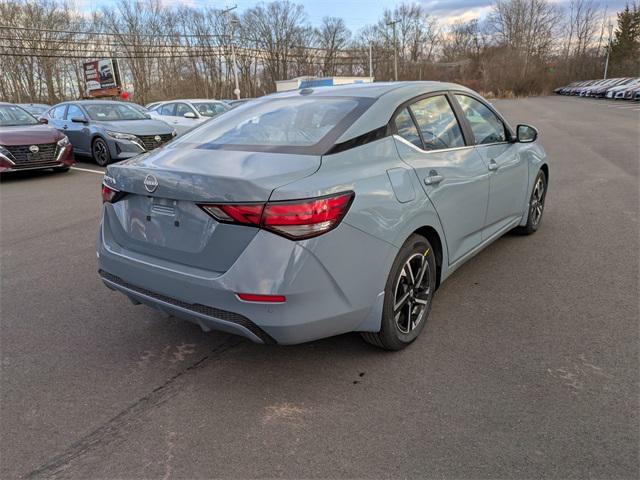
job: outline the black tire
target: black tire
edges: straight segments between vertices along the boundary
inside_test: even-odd
[[[95,162],[100,166],[106,167],[111,162],[111,157],[109,148],[106,142],[101,138],[96,138],[92,144],[92,155]]]
[[[514,229],[514,233],[522,235],[531,235],[537,231],[541,223],[542,219],[547,191],[547,179],[544,171],[540,170],[536,177],[529,203],[529,207],[527,220],[527,224],[523,226],[519,226]],[[542,188],[542,192],[540,195],[539,190],[541,184]]]
[[[412,234],[400,250],[392,266],[385,288],[385,297],[380,331],[375,333],[369,332],[362,332],[363,339],[369,343],[378,347],[389,350],[399,350],[404,348],[416,339],[424,327],[430,311],[436,284],[436,265],[434,252],[427,239],[417,234]],[[393,308],[397,305],[403,305],[398,308]]]
[[[63,172],[67,172],[71,169],[70,168],[69,166],[63,166],[61,167],[56,167],[53,169],[55,173],[56,172],[63,173]]]

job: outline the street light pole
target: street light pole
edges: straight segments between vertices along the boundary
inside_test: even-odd
[[[230,40],[230,44],[232,57],[232,67],[234,78],[235,87],[234,92],[236,99],[240,99],[240,92],[238,76],[237,69],[237,64],[235,52],[234,42],[234,38],[235,26],[238,22],[232,18],[229,22],[232,27],[232,32]],[[233,5],[235,6],[225,9],[222,13],[228,16],[228,13],[237,8],[237,5]]]
[[[610,54],[612,43],[612,35],[613,27],[612,23],[609,23],[608,30],[609,28],[609,39],[606,58],[604,74],[604,79],[607,79],[608,69]]]
[[[396,29],[396,25],[399,21],[400,20],[396,20],[394,21],[389,22],[385,25],[389,26],[393,26],[393,30],[394,62],[394,75],[395,81],[398,81],[398,76],[397,53],[397,42]]]
[[[372,45],[373,44],[369,43],[369,77],[372,77]]]

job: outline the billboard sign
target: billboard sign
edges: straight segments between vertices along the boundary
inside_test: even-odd
[[[119,72],[116,59],[103,59],[100,60],[83,63],[83,68],[87,95],[94,97],[118,95],[120,84]]]

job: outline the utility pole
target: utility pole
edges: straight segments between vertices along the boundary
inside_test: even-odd
[[[609,39],[606,58],[604,74],[604,79],[607,79],[608,67],[609,63],[610,53],[612,45],[613,27],[612,23],[609,23],[608,29],[609,31]]]
[[[372,45],[370,41],[369,46],[369,77],[373,77],[372,72]]]
[[[234,41],[235,26],[238,22],[232,19],[229,22],[232,27],[232,31],[230,40],[230,44],[232,56],[233,72],[235,84],[234,94],[239,101],[240,98],[240,92],[238,76],[237,71],[237,64],[235,52]],[[236,9],[237,5],[232,6],[234,7],[230,7],[221,12],[223,14],[228,16],[229,12]]]
[[[385,24],[388,26],[393,26],[393,34],[394,62],[394,75],[395,81],[398,81],[397,54],[396,25],[398,22],[399,24],[399,20],[389,22]]]

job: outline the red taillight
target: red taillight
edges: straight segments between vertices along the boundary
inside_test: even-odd
[[[105,202],[112,203],[118,200],[122,196],[122,192],[112,188],[102,183],[102,202],[105,203]]]
[[[200,205],[204,210],[219,220],[232,223],[238,223],[259,226],[264,204],[235,204],[237,205],[224,204],[220,205]]]
[[[268,295],[256,294],[242,293],[238,293],[237,295],[239,299],[249,302],[272,303],[285,303],[286,299],[284,295]]]
[[[204,204],[200,206],[203,210],[221,222],[246,224],[264,228],[289,238],[296,239],[310,238],[327,232],[336,227],[345,215],[354,196],[354,192],[347,192],[319,198],[292,201],[270,202],[264,204]]]

